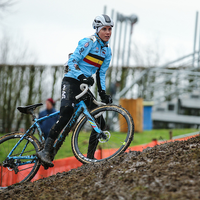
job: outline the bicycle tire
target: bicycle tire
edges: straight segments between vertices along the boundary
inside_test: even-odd
[[[19,170],[16,174],[13,168],[3,166],[3,162],[7,157],[9,153],[24,134],[19,132],[13,132],[15,133],[10,133],[5,135],[0,138],[0,187],[5,187],[18,183],[26,182],[31,180],[35,175],[39,169],[40,168],[40,164],[38,160],[34,160],[34,162],[30,164],[25,164],[17,167],[18,171]],[[15,156],[19,155],[21,151],[27,143],[25,150],[22,155],[25,156],[35,155],[40,149],[40,144],[38,140],[33,136],[26,136],[16,148],[14,151],[11,156]],[[17,163],[21,163],[25,161],[31,161],[31,159],[22,159],[20,160],[17,159],[13,160],[14,165]]]
[[[89,113],[94,117],[96,122],[100,126],[104,126],[103,132],[104,130],[108,136],[108,138],[110,134],[110,137],[108,141],[98,141],[95,138],[96,143],[98,143],[98,148],[97,146],[91,151],[95,151],[94,157],[88,156],[89,152],[89,143],[91,135],[92,127],[88,122],[86,116],[83,116],[78,123],[72,135],[71,143],[73,152],[75,156],[78,160],[84,164],[90,163],[94,163],[112,159],[119,155],[127,149],[133,139],[134,133],[134,124],[133,119],[129,112],[125,109],[120,106],[114,105],[107,105],[96,108]],[[102,121],[102,115],[104,120],[105,124],[101,122]],[[100,154],[100,157],[97,155]],[[120,125],[119,127],[116,125]]]

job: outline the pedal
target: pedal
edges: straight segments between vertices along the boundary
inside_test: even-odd
[[[46,171],[49,167],[47,165],[43,165],[43,166]]]
[[[54,164],[53,166],[49,166],[49,165],[41,161],[40,162],[39,164],[43,166],[46,171],[48,168],[54,167]]]
[[[46,171],[49,167],[50,166],[46,165],[46,163],[40,161],[39,164],[43,166]]]

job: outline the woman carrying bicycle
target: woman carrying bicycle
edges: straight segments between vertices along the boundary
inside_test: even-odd
[[[80,86],[81,83],[85,83],[91,86],[95,83],[92,75],[96,73],[96,81],[99,95],[102,101],[107,104],[112,102],[112,98],[106,94],[105,78],[107,69],[108,69],[110,62],[112,56],[110,47],[108,46],[108,42],[111,36],[112,28],[114,24],[112,20],[109,16],[105,15],[100,15],[95,18],[93,22],[93,28],[96,29],[96,33],[89,37],[83,39],[79,41],[78,45],[73,54],[71,54],[66,67],[66,72],[63,79],[61,87],[61,96],[60,117],[54,126],[50,131],[49,135],[45,143],[45,146],[43,150],[37,153],[38,158],[43,162],[50,167],[54,167],[51,157],[53,145],[58,136],[70,119],[74,111],[74,106],[76,102],[75,96],[81,93]],[[89,143],[87,158],[94,158],[94,154],[97,144],[98,143]],[[93,109],[97,106],[94,104],[89,102],[85,102],[89,109]],[[91,138],[95,136],[94,131],[92,131],[90,140],[92,141]]]

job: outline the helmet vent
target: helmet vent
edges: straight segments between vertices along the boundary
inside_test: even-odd
[[[93,20],[97,23],[101,23],[101,21],[97,20]]]
[[[103,14],[104,17],[106,22],[109,23],[111,23],[111,20],[109,16]]]

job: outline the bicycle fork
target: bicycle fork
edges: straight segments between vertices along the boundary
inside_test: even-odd
[[[106,132],[102,131],[101,128],[99,128],[95,121],[94,117],[92,117],[90,113],[88,111],[86,106],[84,104],[83,107],[84,108],[83,111],[84,115],[87,117],[87,121],[89,122],[93,129],[97,134],[97,139],[101,142],[103,140],[107,140],[108,138],[108,134],[107,136]],[[100,117],[102,116],[97,116]]]

